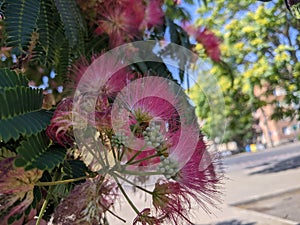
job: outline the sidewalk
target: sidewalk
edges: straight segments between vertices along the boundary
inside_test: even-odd
[[[267,196],[273,197],[291,190],[300,189],[300,168],[292,169],[275,173],[260,174],[248,175],[258,168],[254,169],[246,169],[238,171],[234,171],[227,174],[228,179],[225,183],[225,193],[224,204],[220,207],[220,211],[213,210],[215,215],[207,215],[204,213],[198,213],[199,218],[195,224],[200,225],[267,225],[279,225],[300,224],[300,221],[291,221],[286,219],[268,215],[266,214],[240,208],[233,206],[264,198]],[[297,210],[300,215],[300,207],[287,210]]]

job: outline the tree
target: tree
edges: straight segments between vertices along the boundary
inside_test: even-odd
[[[283,1],[273,1],[266,3],[254,1],[230,1],[219,0],[209,3],[207,7],[200,7],[199,11],[199,18],[195,24],[207,26],[216,33],[222,40],[221,48],[222,58],[231,68],[224,70],[218,65],[214,64],[209,72],[213,76],[220,81],[220,84],[223,88],[227,106],[226,115],[229,125],[228,127],[230,136],[227,140],[243,140],[244,144],[247,139],[251,138],[253,120],[251,118],[251,114],[266,104],[270,104],[277,106],[273,118],[278,119],[288,116],[298,116],[299,100],[298,94],[300,89],[299,82],[299,23],[291,14],[287,9]],[[272,95],[277,87],[281,87],[286,91],[286,95],[280,107],[277,100],[268,100],[267,96]],[[258,97],[253,89],[267,85],[268,88]]]

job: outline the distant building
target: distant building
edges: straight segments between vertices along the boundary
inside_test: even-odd
[[[265,144],[269,147],[275,146],[290,141],[297,139],[300,134],[300,122],[295,119],[286,118],[278,121],[270,119],[273,113],[276,106],[278,105],[282,106],[284,97],[286,93],[284,89],[280,88],[275,88],[273,95],[267,95],[269,96],[264,95],[267,89],[267,84],[263,87],[255,87],[254,92],[255,96],[261,99],[270,103],[273,102],[273,104],[269,104],[265,106],[258,110],[254,115],[255,118],[258,119],[258,125],[261,130],[261,136],[259,141],[264,144]]]

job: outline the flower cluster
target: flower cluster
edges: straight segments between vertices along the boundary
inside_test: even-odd
[[[110,214],[125,222],[115,211],[117,201],[122,195],[135,213],[133,224],[154,225],[167,223],[178,224],[191,223],[190,212],[194,203],[208,211],[206,203],[213,205],[218,201],[218,186],[222,177],[218,172],[218,160],[208,152],[198,125],[194,110],[190,103],[184,90],[175,81],[175,76],[171,79],[174,69],[178,69],[180,81],[190,71],[191,67],[196,68],[196,55],[186,48],[177,51],[180,46],[191,47],[189,35],[203,46],[207,55],[215,62],[220,62],[219,40],[214,34],[205,28],[198,29],[191,26],[182,27],[178,24],[189,17],[180,0],[75,0],[69,4],[58,1],[46,1],[36,6],[31,7],[36,13],[25,21],[33,24],[29,30],[23,27],[19,29],[28,36],[21,40],[13,41],[14,35],[10,28],[12,17],[5,24],[9,43],[25,42],[16,46],[0,49],[4,58],[17,57],[18,70],[25,71],[29,74],[33,65],[39,71],[38,76],[50,71],[50,78],[43,74],[43,87],[50,85],[44,93],[51,93],[51,104],[49,95],[40,110],[38,97],[30,99],[25,96],[36,91],[24,89],[24,93],[10,92],[2,100],[8,105],[10,100],[20,96],[28,102],[28,107],[13,108],[2,113],[6,119],[3,127],[9,124],[9,129],[4,129],[5,135],[0,137],[0,224],[27,225],[33,224],[39,209],[37,224],[44,224],[51,218],[54,225],[86,225],[107,224],[106,216]],[[130,185],[134,189],[150,195],[151,204],[143,209],[138,208],[128,193],[130,189],[125,185]],[[8,7],[0,6],[0,20],[12,15],[12,7],[20,5],[22,1],[12,4],[8,3]],[[51,44],[43,41],[43,25],[56,30],[52,35]],[[34,49],[38,55],[43,55],[45,59],[32,64],[32,57],[24,57]],[[55,104],[59,99],[49,125],[47,117],[42,115]],[[24,162],[32,164],[26,170],[17,163],[20,156]],[[3,81],[4,87],[10,90],[13,83]],[[57,18],[49,23],[48,18],[50,14]],[[14,155],[7,156],[2,153],[6,150]],[[38,114],[34,123],[29,119]],[[47,159],[47,166],[39,162]],[[168,38],[177,44],[167,43]],[[24,83],[26,79],[20,78],[19,82]],[[62,81],[62,76],[67,79]]]
[[[99,36],[105,34],[109,36],[110,47],[114,47],[134,40],[143,36],[143,33],[158,25],[162,25],[164,15],[162,9],[162,2],[159,0],[149,0],[145,1],[135,0],[97,0],[99,1],[94,1],[87,6],[86,1],[78,1],[81,8],[86,12],[88,16],[92,17],[92,21],[95,21],[93,25],[97,27],[95,31]]]
[[[185,27],[186,32],[195,39],[198,43],[202,44],[205,50],[207,55],[214,61],[219,62],[220,60],[220,56],[221,54],[219,46],[220,41],[219,40],[215,35],[214,33],[210,31],[206,28],[197,28],[191,25],[189,25],[185,24],[184,29]]]
[[[72,190],[71,194],[58,205],[54,214],[54,224],[99,224],[99,222],[103,220],[104,214],[113,204],[118,195],[117,192],[117,187],[116,183],[106,179],[102,176],[98,175],[96,178],[90,179],[83,183],[77,186]]]
[[[206,147],[194,118],[188,118],[189,110],[187,106],[181,102],[184,92],[177,84],[159,76],[137,75],[127,79],[128,69],[119,70],[115,75],[107,63],[105,68],[91,64],[92,74],[87,69],[79,70],[75,88],[77,93],[72,100],[64,100],[72,104],[72,108],[59,106],[54,115],[48,130],[48,136],[58,143],[64,145],[67,140],[76,140],[76,148],[81,158],[92,171],[99,174],[96,178],[92,178],[74,188],[69,197],[63,200],[55,211],[54,220],[57,224],[91,224],[95,224],[104,219],[104,213],[110,212],[117,198],[117,190],[121,191],[137,215],[133,224],[160,224],[167,222],[174,224],[191,223],[189,212],[194,202],[207,210],[206,202],[213,205],[217,202],[218,187],[220,176],[216,170],[216,162],[207,151]],[[151,195],[153,208],[147,208],[141,211],[136,208],[128,196],[122,182],[132,185],[138,190],[142,190]],[[148,177],[153,175],[156,180],[153,192],[138,185],[136,177]],[[111,74],[111,78],[103,79],[107,71]],[[126,78],[126,82],[120,82],[121,74]],[[103,75],[100,81],[95,78],[98,74]],[[72,129],[75,136],[70,135]]]

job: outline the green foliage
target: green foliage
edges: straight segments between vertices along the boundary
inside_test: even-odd
[[[66,38],[68,41],[70,48],[79,47],[83,47],[83,41],[84,37],[83,35],[86,31],[86,27],[83,19],[76,4],[76,1],[72,0],[54,0],[56,6],[62,21],[65,33]]]
[[[20,86],[18,87],[9,88],[1,89],[0,91],[1,95],[0,99],[0,103],[2,106],[1,112],[0,114],[0,118],[5,120],[14,117],[37,110],[41,108],[42,100],[42,94],[41,90],[35,89],[33,89],[29,87]],[[19,101],[25,104],[11,104],[16,98]]]
[[[0,161],[3,159],[13,157],[17,156],[16,155],[16,154],[4,146],[0,146]]]
[[[69,68],[72,61],[71,56],[71,52],[75,53],[82,50],[84,46],[83,40],[84,32],[82,27],[72,18],[74,9],[75,2],[67,4],[70,8],[66,9],[66,1],[62,3],[56,0],[57,4],[52,0],[42,0],[41,5],[41,9],[37,24],[37,29],[39,37],[37,45],[34,51],[34,61],[46,67],[52,67],[59,76],[65,76]],[[62,7],[58,9],[56,6]],[[80,13],[77,17],[81,17]],[[71,34],[72,38],[69,38]]]
[[[36,23],[40,8],[40,0],[16,0],[14,1],[6,1],[7,7],[5,11],[5,15],[6,19],[5,21],[6,25],[6,31],[8,35],[7,42],[8,46],[16,47],[22,52],[23,48],[27,47],[30,41],[33,30],[35,29]]]
[[[56,49],[59,49],[60,45],[57,40],[64,42],[64,34],[63,25],[61,22],[59,14],[56,9],[54,3],[53,5],[53,0],[41,0],[41,8],[37,23],[37,29],[39,36],[38,44],[35,50],[36,54],[36,60],[41,60],[41,63],[47,66],[52,64],[54,61],[55,54]]]
[[[25,136],[34,134],[44,130],[49,123],[52,114],[47,111],[43,110],[42,110],[31,112],[24,114],[8,119],[0,121],[0,138],[5,142],[9,141],[11,138],[15,140],[20,139],[21,135]]]
[[[7,69],[1,69],[0,72],[0,87],[1,89],[6,88],[13,87],[17,85],[18,86],[27,86],[28,82],[26,78],[24,76],[20,76],[16,74],[17,73],[11,71]]]
[[[226,106],[225,112],[227,119],[227,130],[224,141],[233,140],[249,140],[256,135],[252,128],[254,122],[252,113],[268,104],[270,104],[276,107],[272,118],[280,119],[287,116],[292,117],[298,114],[297,107],[290,106],[299,106],[299,92],[300,88],[299,63],[299,47],[300,42],[299,23],[294,19],[286,8],[283,0],[273,1],[265,3],[255,1],[237,0],[228,1],[224,0],[216,0],[208,3],[206,7],[202,5],[199,9],[199,18],[196,23],[198,25],[205,26],[214,31],[219,36],[222,41],[221,48],[222,58],[231,68],[227,70],[217,65],[213,65],[208,72],[218,80],[224,94]],[[198,102],[198,114],[202,119],[215,123],[215,119],[210,117],[208,104],[203,104],[205,101],[205,96],[201,97],[194,93],[194,97]],[[280,87],[286,91],[286,96],[280,99],[280,106],[278,106],[278,101],[267,97],[273,94],[276,87]],[[257,92],[255,88],[260,89],[261,93]]]
[[[42,90],[32,88],[28,87],[26,79],[21,75],[6,69],[0,69],[0,105],[1,103],[0,116],[1,119],[0,124],[0,139],[6,142],[12,139],[16,140],[20,138],[21,135],[26,136],[34,134],[39,132],[46,128],[50,121],[51,115],[48,111],[41,109],[42,106],[43,96]]]
[[[85,40],[87,37],[87,27],[75,1],[73,0],[64,1],[58,0],[31,0],[27,1],[21,0],[16,1],[5,1],[5,6],[3,12],[5,16],[5,29],[7,33],[7,37],[6,41],[7,45],[14,48],[12,52],[18,56],[22,56],[28,55],[31,61],[48,68],[54,69],[57,74],[62,75],[66,75],[73,60],[81,55],[85,53]]]
[[[83,161],[79,160],[65,160],[62,165],[62,178],[63,180],[68,179],[72,179],[86,176],[88,172],[90,172],[86,165],[85,165]],[[60,197],[66,197],[74,186],[74,185],[82,182],[84,181],[78,181],[74,183],[63,184],[61,185],[57,185],[54,190],[54,195],[56,192],[56,196]]]
[[[59,147],[53,147],[55,146],[50,147],[50,141],[43,132],[28,137],[20,143],[20,145],[17,149],[18,156],[14,163],[18,167],[24,167],[26,171],[35,168],[42,170],[52,170],[56,166],[63,161],[66,155],[66,149]]]
[[[86,175],[86,173],[88,170],[87,166],[85,165],[83,161],[79,160],[66,160],[63,165],[62,168],[64,176],[64,179],[68,179],[82,177]]]

